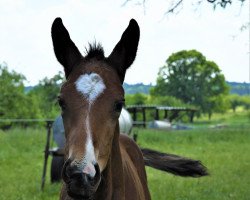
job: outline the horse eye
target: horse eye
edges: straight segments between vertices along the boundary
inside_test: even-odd
[[[124,100],[120,101],[119,101],[115,103],[115,112],[121,112],[122,109],[124,105]]]
[[[59,98],[58,99],[58,103],[62,110],[65,110],[66,106],[66,105],[63,99]]]

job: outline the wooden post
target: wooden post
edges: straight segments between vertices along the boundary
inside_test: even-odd
[[[155,120],[159,120],[159,109],[156,108],[155,113]]]
[[[164,119],[168,119],[168,111],[166,110],[164,110]]]
[[[143,127],[146,128],[146,115],[145,108],[142,108],[143,120]]]
[[[137,108],[135,106],[133,109],[133,121],[136,122],[137,120]]]
[[[42,178],[42,182],[41,187],[42,191],[44,189],[46,174],[47,162],[49,154],[50,140],[51,134],[51,130],[53,122],[51,121],[47,121],[46,127],[47,129],[47,137],[46,144],[44,152],[44,164]]]
[[[179,114],[180,110],[173,110],[173,112],[171,116],[169,118],[170,123],[171,122],[176,118],[180,115]]]
[[[195,111],[191,111],[190,116],[190,122],[193,123],[193,120]]]

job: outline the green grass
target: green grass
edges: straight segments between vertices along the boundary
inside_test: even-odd
[[[200,160],[206,165],[209,170],[210,176],[196,179],[192,178],[184,178],[178,177],[148,168],[147,171],[150,190],[152,195],[152,199],[177,199],[182,200],[190,199],[194,200],[209,199],[213,200],[234,199],[249,199],[250,193],[249,187],[250,185],[250,144],[250,132],[246,129],[234,129],[228,128],[221,130],[203,130],[170,132],[168,133],[156,131],[154,132],[149,130],[141,132],[139,143],[141,146],[156,149],[160,151],[168,152]]]
[[[206,126],[218,124],[223,124],[229,126],[237,126],[248,125],[249,127],[250,121],[250,111],[245,111],[241,108],[238,108],[237,112],[235,112],[235,113],[231,110],[223,114],[218,113],[214,113],[212,116],[211,120],[208,119],[208,116],[204,115],[199,118],[195,118],[195,123],[194,125],[199,127],[201,125]]]
[[[213,123],[200,120],[193,126],[198,127],[203,123],[204,127],[185,131],[172,131],[168,132],[151,130],[138,129],[138,142],[140,146],[151,148],[161,151],[180,155],[201,160],[207,167],[211,175],[207,177],[195,179],[178,177],[149,168],[147,168],[147,172],[150,191],[153,200],[216,200],[225,200],[229,199],[240,200],[247,200],[250,196],[250,192],[249,188],[250,184],[250,130],[248,124],[250,123],[245,114],[240,113],[238,114],[229,113],[224,116],[216,116],[217,118]],[[43,164],[43,153],[46,137],[46,133],[45,129],[13,129],[5,132],[0,131],[0,142],[1,146],[0,153],[0,200],[29,200],[36,199],[53,200],[59,197],[60,184],[50,184],[49,172],[50,162],[48,168],[44,193],[40,189]],[[220,123],[221,117],[228,126],[223,129],[215,129],[207,128],[211,125]],[[237,126],[231,125],[237,122]]]
[[[45,192],[41,192],[41,180],[43,164],[43,152],[45,144],[46,133],[45,129],[38,130],[34,129],[16,129],[5,132],[0,132],[0,142],[1,146],[0,157],[0,200],[20,200],[53,199],[58,199],[59,193],[59,185],[51,185],[49,182],[49,173],[47,173],[47,180],[46,185]]]

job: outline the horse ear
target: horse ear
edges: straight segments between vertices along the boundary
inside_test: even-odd
[[[82,56],[78,49],[75,45],[70,38],[70,36],[67,30],[64,26],[61,18],[56,18],[53,23],[52,25],[51,32],[54,49],[55,54],[58,61],[63,65],[65,73],[67,79],[69,75],[73,69],[74,65],[78,62],[79,62],[82,57]]]
[[[120,40],[116,45],[109,57],[107,59],[115,68],[117,71],[121,81],[123,83],[125,76],[126,71],[133,62],[136,56],[137,49],[139,41],[140,34],[140,30],[136,20],[132,19],[131,18],[129,25],[122,35],[121,39]]]

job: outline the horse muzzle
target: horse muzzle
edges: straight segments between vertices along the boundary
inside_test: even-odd
[[[94,165],[95,171],[96,172],[94,176],[89,175],[91,174],[84,173],[84,170],[83,170],[79,167],[75,165],[71,165],[71,161],[67,160],[63,166],[62,177],[67,187],[67,192],[69,196],[75,199],[90,199],[94,196],[95,192],[96,192],[101,180],[101,175],[99,167],[98,163]]]

